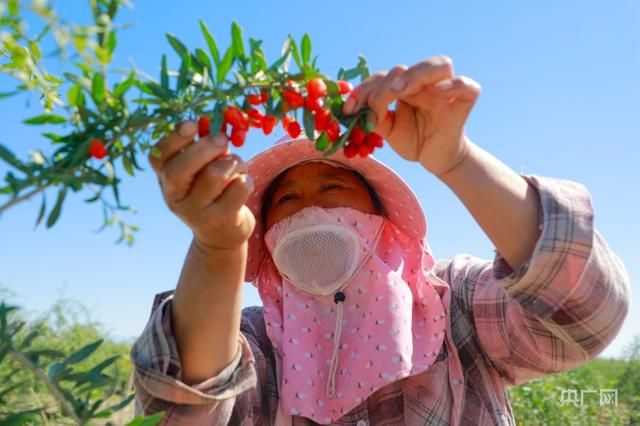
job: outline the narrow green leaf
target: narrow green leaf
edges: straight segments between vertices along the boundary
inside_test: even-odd
[[[218,84],[222,84],[224,81],[228,73],[232,66],[234,59],[234,52],[233,47],[229,47],[226,52],[218,68],[217,77],[216,75],[216,80]]]
[[[43,193],[41,206],[39,212],[34,228],[34,229],[37,228],[42,221],[44,217],[46,210],[46,198],[44,194],[45,193]]]
[[[108,36],[107,39],[105,48],[109,54],[112,54],[116,46],[117,42],[116,33],[113,31],[111,31]]]
[[[220,60],[219,51],[215,40],[204,21],[200,19],[200,24],[201,30],[206,41],[212,58],[216,66],[218,68],[220,64]]]
[[[325,151],[328,147],[330,143],[326,134],[326,133],[323,132],[317,140],[316,143],[316,149],[319,151]]]
[[[125,426],[155,426],[160,423],[165,414],[163,411],[161,411],[151,416],[145,417],[139,416],[135,418],[129,423]]]
[[[176,51],[184,62],[185,58],[189,56],[189,52],[186,46],[176,38],[170,33],[166,33],[166,37],[173,48]]]
[[[15,154],[6,147],[0,143],[0,158],[14,167],[22,171],[27,171],[28,169],[18,158]]]
[[[17,91],[5,92],[1,92],[0,95],[0,99],[7,98],[12,96],[20,92],[19,90],[15,90]]]
[[[69,106],[76,106],[76,105],[81,88],[78,84],[74,84],[67,92],[67,101]]]
[[[294,38],[290,35],[289,38],[289,43],[290,51],[293,56],[295,62],[299,69],[302,69],[302,64],[297,44]]]
[[[65,117],[57,115],[49,114],[43,114],[23,121],[24,124],[32,125],[51,124],[58,124],[66,122],[67,120]]]
[[[96,73],[92,81],[92,95],[93,99],[97,105],[103,104],[105,97],[105,83],[104,76],[100,73]]]
[[[235,20],[232,24],[232,44],[236,57],[241,58],[245,56],[244,44],[243,39],[242,29]]]
[[[58,219],[60,215],[67,190],[67,187],[65,187],[59,191],[57,199],[54,207],[49,214],[46,224],[46,228],[50,228],[55,224]]]
[[[65,359],[63,363],[65,365],[73,365],[78,363],[82,361],[88,357],[102,344],[103,340],[100,339],[83,347],[75,352]]]
[[[210,59],[204,50],[200,49],[201,48],[196,48],[195,53],[195,55],[200,62],[208,69],[209,75],[213,75],[214,67],[213,69],[211,61]]]
[[[301,51],[302,63],[305,65],[309,64],[311,55],[311,47],[312,49],[311,41],[310,37],[308,33],[305,33],[302,39],[301,44]]]
[[[135,80],[135,74],[132,70],[127,78],[127,79],[122,82],[115,85],[113,92],[113,97],[119,98],[125,94],[133,85]]]
[[[315,123],[314,117],[312,113],[308,108],[304,108],[303,117],[303,122],[305,133],[310,141],[315,139],[314,131]]]
[[[163,54],[161,64],[161,77],[160,75],[161,84],[162,88],[167,89],[169,89],[169,79],[167,67],[167,58],[165,54]]]

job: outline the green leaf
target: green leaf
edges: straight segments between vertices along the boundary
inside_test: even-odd
[[[191,55],[187,55],[182,62],[179,73],[176,85],[176,91],[179,92],[184,89],[189,85],[190,81],[189,77],[191,70]]]
[[[35,224],[34,229],[38,227],[44,217],[46,210],[46,198],[44,194],[43,193],[42,200],[42,201],[38,216]]]
[[[6,147],[0,143],[0,158],[14,167],[24,172],[28,171],[28,169],[18,158],[15,154]]]
[[[105,48],[110,55],[112,54],[115,48],[117,43],[116,34],[114,31],[111,31],[108,36],[107,39]]]
[[[310,36],[306,32],[302,39],[301,44],[301,51],[302,61],[304,65],[310,64],[309,63],[311,55],[311,48],[312,48]]]
[[[233,21],[232,26],[232,46],[235,53],[235,56],[241,58],[245,56],[244,44],[243,39],[242,29],[236,21]]]
[[[178,54],[182,59],[184,61],[186,57],[190,56],[189,55],[189,52],[186,46],[176,38],[170,33],[166,33],[166,37],[173,48]]]
[[[40,413],[43,408],[37,408],[35,409],[31,409],[24,411],[13,413],[2,419],[1,422],[2,426],[18,426],[34,424],[38,421],[41,420]]]
[[[65,117],[57,115],[51,114],[42,114],[23,121],[24,124],[32,125],[51,124],[60,124],[66,122],[67,120]]]
[[[289,38],[289,48],[295,62],[299,69],[302,69],[303,64],[302,64],[297,44],[294,38],[290,35]]]
[[[314,131],[315,123],[314,117],[312,113],[308,108],[304,108],[303,117],[303,122],[305,133],[310,141],[315,139]]]
[[[67,99],[69,106],[76,106],[76,105],[81,88],[78,84],[76,84],[70,88],[67,92]]]
[[[160,79],[162,88],[167,89],[169,89],[169,79],[167,67],[167,58],[165,54],[163,54],[161,62],[161,74]]]
[[[20,92],[19,90],[15,90],[17,91],[5,92],[0,92],[0,99],[7,98],[12,96]]]
[[[233,64],[234,58],[234,52],[233,47],[229,47],[226,52],[218,68],[217,76],[216,80],[218,84],[222,84],[226,77]]]
[[[122,96],[131,88],[135,81],[135,75],[134,71],[131,71],[127,79],[122,82],[115,85],[113,92],[113,97],[119,98]]]
[[[218,68],[220,64],[220,60],[219,51],[215,40],[204,21],[199,19],[201,30],[206,41],[212,58],[216,66]]]
[[[325,151],[328,147],[330,143],[326,134],[324,131],[316,141],[316,149],[319,151]]]
[[[213,69],[210,58],[208,56],[205,51],[199,48],[196,48],[195,53],[195,57],[208,69],[209,75],[213,75]]]
[[[104,101],[105,97],[105,83],[104,76],[100,73],[96,73],[92,81],[92,96],[94,101],[97,105],[101,105]]]
[[[83,347],[69,356],[63,363],[65,365],[73,365],[78,363],[82,361],[88,357],[102,344],[103,340],[100,339]]]
[[[60,191],[54,207],[50,213],[47,219],[46,226],[47,228],[51,228],[55,224],[58,219],[61,212],[63,203],[67,192],[67,187],[62,188]]]
[[[151,416],[145,417],[139,416],[135,418],[129,423],[125,426],[156,426],[161,421],[165,414],[163,411],[161,411]]]
[[[157,83],[153,81],[148,81],[146,84],[147,87],[152,94],[159,98],[163,100],[167,100],[171,98],[171,92],[170,92],[162,86]]]

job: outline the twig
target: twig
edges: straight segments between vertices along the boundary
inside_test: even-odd
[[[0,206],[0,214],[14,205],[26,200],[43,191],[51,184],[46,185],[37,187],[31,191],[19,197],[14,198],[10,200],[6,203]]]
[[[13,350],[7,354],[30,370],[34,376],[45,384],[52,395],[57,399],[61,406],[63,411],[78,425],[84,425],[83,421],[77,415],[74,410],[61,392],[58,386],[51,381],[34,363],[20,352]]]

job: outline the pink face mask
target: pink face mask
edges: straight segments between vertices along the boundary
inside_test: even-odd
[[[434,361],[443,342],[445,325],[444,309],[439,296],[427,279],[425,268],[431,269],[433,260],[420,241],[409,238],[384,217],[345,207],[327,209],[313,206],[304,209],[276,223],[265,235],[265,243],[271,254],[261,265],[257,284],[263,303],[267,332],[280,359],[280,405],[285,413],[307,417],[318,423],[326,424],[337,420],[386,384],[425,371]]]

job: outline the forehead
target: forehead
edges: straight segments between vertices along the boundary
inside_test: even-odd
[[[303,179],[307,178],[320,179],[337,178],[359,180],[356,172],[340,167],[330,165],[330,164],[318,162],[311,162],[295,166],[286,171],[277,189]]]

